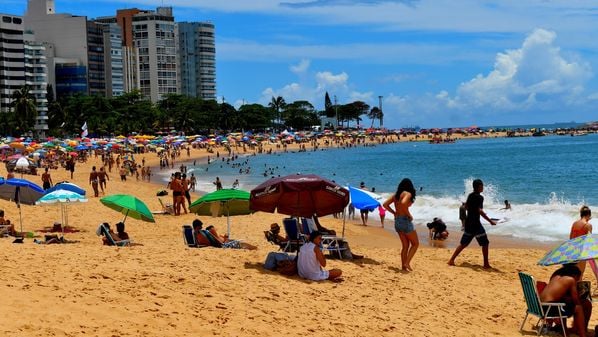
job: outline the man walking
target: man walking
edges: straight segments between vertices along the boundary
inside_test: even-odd
[[[489,242],[485,230],[480,221],[480,216],[482,217],[492,225],[497,225],[493,220],[489,218],[483,210],[483,202],[484,198],[481,194],[483,191],[483,182],[479,179],[473,180],[473,192],[469,194],[465,206],[467,211],[467,215],[464,227],[464,231],[459,245],[448,262],[448,265],[453,266],[455,265],[455,260],[464,248],[465,249],[475,237],[482,249],[484,264],[483,268],[488,269],[491,268],[488,257]]]

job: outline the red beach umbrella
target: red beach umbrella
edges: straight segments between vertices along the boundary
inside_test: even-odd
[[[321,216],[342,212],[349,201],[349,191],[343,187],[326,179],[313,174],[302,175],[301,174],[273,178],[259,185],[250,192],[250,209],[256,211],[262,211],[272,213],[276,211],[279,213],[293,216],[310,217],[314,215]]]

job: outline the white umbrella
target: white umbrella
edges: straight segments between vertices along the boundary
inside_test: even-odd
[[[60,205],[61,209],[63,224],[62,229],[64,235],[64,228],[68,226],[68,212],[67,207],[69,203],[87,202],[88,200],[83,196],[77,193],[67,190],[56,190],[46,194],[37,201],[36,204],[41,205]]]
[[[18,159],[15,164],[15,169],[20,169],[21,171],[21,177],[23,176],[23,172],[28,171],[29,171],[29,166],[31,165],[29,161],[25,156],[18,158]]]

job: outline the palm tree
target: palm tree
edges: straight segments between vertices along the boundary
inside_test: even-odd
[[[36,99],[30,92],[31,88],[27,85],[24,85],[21,89],[15,90],[12,96],[12,100],[11,104],[15,117],[16,127],[19,132],[24,133],[30,130],[34,126],[37,115]]]
[[[368,112],[367,116],[371,119],[371,124],[370,128],[374,128],[373,127],[375,120],[380,120],[382,117],[382,112],[378,107],[374,107]]]
[[[274,110],[276,116],[278,120],[277,121],[279,125],[282,124],[281,111],[285,108],[286,104],[286,103],[283,97],[279,96],[277,97],[272,97],[270,104],[269,102],[269,107],[273,110]]]

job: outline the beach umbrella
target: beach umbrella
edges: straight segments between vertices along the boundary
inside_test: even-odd
[[[136,219],[148,222],[155,222],[152,214],[145,203],[139,199],[131,195],[121,194],[116,194],[101,198],[100,202],[106,206],[121,213],[125,215],[125,217],[122,222],[124,222],[128,216],[132,217]]]
[[[82,195],[73,191],[58,189],[42,196],[35,204],[42,205],[60,205],[61,209],[63,236],[64,234],[64,230],[68,225],[68,211],[67,206],[72,203],[88,202],[88,200]]]
[[[251,214],[253,212],[249,207],[250,192],[236,189],[222,189],[207,194],[198,199],[191,204],[188,211],[201,215],[210,215],[216,217],[227,215],[227,234],[230,238],[230,216]]]
[[[12,178],[14,179],[2,180],[0,182],[0,199],[12,201],[16,203],[19,210],[20,231],[23,232],[22,227],[22,217],[21,204],[32,205],[44,194],[44,190],[36,184],[30,181],[24,179]],[[22,238],[20,241],[15,240],[15,242],[22,242]]]
[[[372,210],[376,208],[380,205],[380,200],[383,198],[375,193],[349,186],[350,197],[350,201],[354,207],[361,210],[363,209],[368,210]]]
[[[349,191],[343,187],[326,179],[313,174],[298,174],[269,179],[252,190],[250,200],[250,209],[257,211],[262,211],[272,213],[277,212],[283,214],[302,217],[311,217],[315,214],[321,216],[342,212],[349,201]]]
[[[543,258],[538,261],[538,264],[544,266],[573,263],[598,258],[598,234],[589,234],[565,241],[561,244],[547,253]]]
[[[25,171],[29,172],[29,167],[31,164],[27,158],[25,157],[21,157],[16,161],[15,166],[15,168],[20,170],[21,174],[21,179]]]
[[[45,191],[46,194],[59,190],[64,190],[74,192],[83,196],[87,195],[86,194],[86,191],[77,185],[72,183],[66,182],[61,182],[54,185],[54,186],[50,188]]]

